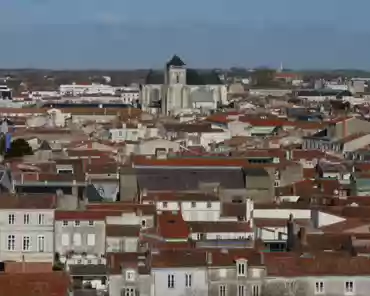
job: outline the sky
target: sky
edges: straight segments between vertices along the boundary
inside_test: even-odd
[[[256,67],[261,66],[278,67],[282,62],[285,68],[300,69],[304,68],[325,69],[334,69],[353,68],[370,70],[370,59],[368,59],[370,48],[370,19],[367,14],[370,9],[370,0],[354,0],[349,2],[342,0],[206,0],[105,0],[1,0],[0,32],[0,68],[91,69],[95,68],[108,69],[159,68],[174,54],[179,55],[187,65],[198,68],[235,67]]]

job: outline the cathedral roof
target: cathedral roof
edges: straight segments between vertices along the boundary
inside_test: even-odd
[[[223,84],[219,78],[218,74],[214,71],[204,71],[200,72],[194,69],[186,68],[186,85],[218,85]],[[164,72],[160,71],[150,70],[145,79],[145,84],[164,84]],[[166,63],[166,70],[171,66],[178,67],[183,67],[186,65],[179,56],[175,55]]]
[[[189,85],[218,85],[222,84],[222,83],[217,73],[213,71],[203,71],[200,74],[197,70],[193,69],[186,69],[186,84]],[[164,84],[164,75],[163,71],[158,71],[150,70],[145,80],[145,84]]]

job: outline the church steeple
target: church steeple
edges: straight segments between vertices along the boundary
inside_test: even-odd
[[[283,62],[280,63],[280,69],[279,67],[278,72],[282,73],[284,70]]]
[[[171,59],[171,60],[168,61],[166,65],[167,69],[171,67],[182,67],[186,66],[186,65],[179,56],[175,54]]]
[[[165,83],[168,85],[172,85],[177,84],[186,85],[186,69],[185,64],[179,56],[175,55],[171,58],[171,60],[166,63],[165,76]]]

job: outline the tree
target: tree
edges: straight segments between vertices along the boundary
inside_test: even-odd
[[[253,71],[251,75],[252,81],[252,83],[256,86],[276,86],[276,84],[274,80],[276,71],[272,69],[265,68],[261,68]]]
[[[5,156],[6,158],[15,157],[21,157],[27,155],[32,155],[33,153],[32,149],[29,144],[26,140],[19,138],[21,139],[17,139],[11,142],[9,150],[5,152]]]
[[[309,290],[306,282],[298,280],[289,281],[281,280],[282,281],[276,280],[272,280],[274,281],[268,281],[263,284],[261,296],[304,296],[308,295]]]

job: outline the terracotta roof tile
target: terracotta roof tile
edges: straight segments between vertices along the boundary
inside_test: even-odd
[[[62,211],[59,210],[55,211],[55,221],[68,220],[105,220],[107,216],[121,216],[121,211],[92,211],[88,210],[82,211]]]
[[[107,224],[106,227],[106,236],[109,237],[139,237],[140,230],[140,226],[138,225],[119,225]]]
[[[2,274],[0,277],[1,294],[9,296],[63,296],[67,295],[70,287],[70,282],[69,278],[66,274],[59,272],[52,272],[48,273],[40,273],[6,274]]]
[[[54,209],[56,206],[56,195],[36,194],[20,194],[12,195],[4,194],[0,196],[0,209]]]
[[[244,166],[248,165],[248,161],[246,159],[236,158],[234,159],[225,157],[221,158],[200,158],[202,157],[194,158],[185,158],[187,157],[182,158],[158,159],[150,158],[150,159],[143,157],[135,156],[133,160],[134,165],[141,165],[164,166]]]
[[[247,222],[234,222],[230,221],[226,222],[221,221],[217,222],[188,222],[191,232],[196,233],[234,233],[238,232],[243,233],[248,233],[246,232],[252,233],[253,231],[250,226],[251,225]]]
[[[183,219],[181,212],[164,211],[157,214],[157,227],[159,235],[165,239],[188,239],[190,232],[189,227]]]
[[[267,269],[268,275],[272,276],[287,277],[310,276],[334,276],[339,275],[344,276],[363,275],[370,276],[370,259],[365,257],[355,257],[343,256],[343,254],[332,254],[326,252],[321,255],[315,254],[313,258],[292,257],[276,258],[272,259],[266,255],[265,262]]]
[[[131,203],[121,202],[115,202],[113,203],[95,203],[88,204],[86,205],[86,209],[90,211],[108,211],[115,212],[113,211],[129,212],[133,212],[140,213],[144,215],[154,215],[156,212],[156,207],[154,204],[152,205],[135,204]]]

